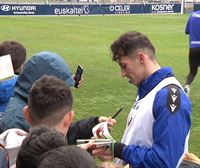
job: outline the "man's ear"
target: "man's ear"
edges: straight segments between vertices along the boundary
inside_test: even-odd
[[[145,54],[141,52],[140,51],[137,55],[137,59],[138,63],[143,64],[145,61]]]
[[[74,111],[71,111],[67,113],[66,114],[64,118],[64,123],[67,128],[69,128],[69,127],[71,124],[73,120],[74,116]]]
[[[29,107],[27,106],[26,105],[23,109],[23,113],[25,118],[28,124],[29,123],[30,125],[30,120],[29,111]]]

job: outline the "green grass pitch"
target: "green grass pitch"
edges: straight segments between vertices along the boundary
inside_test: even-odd
[[[77,65],[80,64],[85,68],[84,77],[84,85],[79,89],[73,89],[74,101],[75,120],[81,119],[91,116],[101,115],[112,116],[121,105],[125,106],[124,111],[117,118],[118,123],[114,128],[112,132],[113,137],[120,141],[125,125],[127,116],[135,98],[136,92],[136,88],[128,83],[127,79],[121,79],[118,65],[111,60],[111,55],[109,49],[111,42],[124,32],[132,30],[140,31],[149,36],[156,48],[158,61],[161,66],[171,66],[176,76],[184,86],[185,78],[188,72],[188,37],[184,33],[186,23],[189,15],[135,15],[123,16],[87,16],[59,17],[0,17],[0,41],[7,40],[17,40],[24,44],[28,51],[28,57],[35,53],[44,50],[49,50],[61,54],[69,65],[72,71],[75,72]],[[189,151],[194,153],[200,157],[200,76],[198,73],[196,78],[192,85],[190,95],[193,110],[192,115],[192,123],[191,134],[189,144]]]

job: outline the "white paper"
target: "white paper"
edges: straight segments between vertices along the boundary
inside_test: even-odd
[[[12,62],[11,57],[10,55],[6,55],[4,56],[0,56],[0,80],[4,80],[13,76],[14,76],[14,72]]]

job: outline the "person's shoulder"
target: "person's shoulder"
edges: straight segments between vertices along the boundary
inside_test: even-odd
[[[16,75],[12,77],[2,81],[0,81],[0,87],[7,87],[11,86],[14,87],[18,78],[18,76]]]
[[[159,90],[156,95],[158,97],[166,98],[171,97],[175,95],[178,96],[183,97],[188,100],[189,100],[187,95],[181,87],[182,86],[179,86],[175,84],[171,84],[169,85],[168,85]]]
[[[24,100],[19,97],[15,95],[9,100],[9,101],[6,108],[5,113],[0,121],[0,134],[8,129],[13,128],[20,128],[27,131],[29,129],[28,125],[25,121],[23,113],[23,107],[27,104]]]
[[[159,90],[156,95],[155,101],[157,105],[162,106],[166,106],[166,104],[169,110],[169,111],[174,112],[180,109],[185,107],[190,108],[191,104],[190,105],[190,101],[187,95],[184,91],[180,86],[173,84],[171,84]],[[181,105],[186,104],[183,106]]]
[[[197,18],[200,19],[200,11],[196,11],[192,12],[192,13],[190,17],[193,19],[193,18]]]
[[[153,111],[154,116],[162,115],[169,116],[171,116],[168,114],[175,114],[179,111],[185,111],[182,113],[178,113],[181,114],[190,114],[191,112],[191,104],[189,99],[182,88],[176,85],[172,84],[173,85],[169,85],[163,88],[158,91],[154,100]]]
[[[15,113],[21,113],[23,108],[23,107],[28,103],[19,96],[15,94],[13,97],[11,97],[6,108],[5,112],[7,112],[5,113],[9,112],[13,113],[10,115],[15,115]]]
[[[4,145],[6,149],[10,149],[15,148],[19,146],[21,146],[21,144],[24,139],[27,135],[28,133],[20,129],[14,128],[10,128],[12,129],[9,129],[5,131],[1,134],[0,135],[0,143]]]
[[[15,162],[15,160],[17,156],[19,150],[23,141],[27,135],[27,134],[29,134],[24,131],[20,129],[12,128],[7,130],[1,134],[0,135],[0,142],[4,147],[4,151],[6,151],[7,155],[8,153],[10,163],[11,165],[9,166],[12,166]],[[1,154],[0,157],[2,157]],[[0,166],[1,168],[1,164]]]
[[[196,11],[195,11],[192,13],[200,14],[200,10]]]

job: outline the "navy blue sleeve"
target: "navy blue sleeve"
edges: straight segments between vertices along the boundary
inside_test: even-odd
[[[68,144],[76,144],[76,140],[79,139],[89,139],[93,136],[92,129],[93,127],[99,123],[99,117],[90,117],[92,118],[84,119],[79,121],[73,122],[70,126],[68,130],[67,136]]]
[[[187,23],[186,26],[185,30],[185,34],[189,34],[190,32],[189,28],[190,24],[190,18],[189,18]]]
[[[134,167],[156,168],[175,167],[184,151],[186,137],[188,135],[191,123],[190,117],[191,109],[191,105],[189,100],[187,96],[183,91],[183,90],[178,88],[179,90],[178,106],[175,104],[169,102],[173,99],[169,100],[169,95],[168,90],[167,86],[166,88],[160,90],[156,95],[154,101],[153,110],[155,117],[155,121],[153,125],[153,146],[150,148],[143,147],[132,145],[124,146],[122,154],[122,159],[126,162],[130,164]]]

